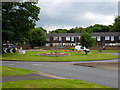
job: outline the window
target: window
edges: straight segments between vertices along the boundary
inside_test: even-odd
[[[97,41],[100,41],[101,40],[100,36],[97,36]]]
[[[62,37],[59,37],[59,41],[63,40],[62,39]]]
[[[105,46],[108,46],[109,44],[110,43],[105,43]]]
[[[70,41],[70,37],[66,37],[66,41]]]
[[[115,44],[117,43],[113,43],[113,46],[117,45]]]
[[[111,41],[114,41],[114,36],[111,36]]]
[[[74,41],[74,37],[71,37],[71,41]]]
[[[117,43],[105,43],[106,46],[112,46],[119,45]]]
[[[111,38],[109,36],[105,36],[105,40],[109,40]]]
[[[92,36],[92,38],[96,38],[96,36]]]
[[[47,41],[49,41],[49,38],[47,36]]]
[[[50,43],[47,43],[46,46],[50,46]]]
[[[58,40],[58,37],[54,37],[54,40]]]

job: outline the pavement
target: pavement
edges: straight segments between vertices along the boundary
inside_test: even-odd
[[[20,68],[32,70],[35,70],[39,72],[44,73],[58,77],[61,77],[69,79],[76,79],[83,80],[87,82],[90,82],[98,84],[107,86],[115,88],[118,88],[118,71],[102,69],[101,68],[97,68],[81,66],[76,66],[72,64],[77,62],[30,62],[14,61],[2,61],[2,65],[5,66],[15,67]],[[93,62],[118,62],[118,59],[113,59],[115,60],[111,60],[97,61],[91,61]],[[83,63],[83,61],[79,62],[76,63]],[[86,61],[89,62],[90,62],[90,61]],[[3,79],[4,81],[4,78]]]
[[[25,80],[29,80],[42,79],[55,79],[53,78],[47,77],[33,73],[26,75],[22,75],[10,76],[2,77],[2,82],[7,82],[14,81]]]

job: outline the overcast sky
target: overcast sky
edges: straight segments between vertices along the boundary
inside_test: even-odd
[[[41,9],[39,16],[40,20],[37,23],[36,27],[42,27],[48,31],[54,30],[60,28],[64,28],[69,29],[78,26],[87,27],[91,25],[98,24],[109,25],[113,23],[114,23],[115,15],[117,15],[118,11],[118,2],[80,2],[76,1],[72,2],[73,1],[69,2],[64,0],[65,1],[60,0],[57,2],[54,1],[56,0],[51,0],[53,1],[43,2],[39,2],[38,5]]]

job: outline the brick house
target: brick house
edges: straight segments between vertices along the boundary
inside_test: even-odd
[[[47,34],[47,41],[46,46],[57,46],[57,45],[72,46],[79,45],[80,43],[79,44],[80,37],[80,33],[51,33]],[[105,46],[103,45],[108,46],[116,46],[120,45],[120,37],[118,32],[95,32],[97,33],[92,33],[92,37],[95,38],[96,38],[96,45],[98,45]]]

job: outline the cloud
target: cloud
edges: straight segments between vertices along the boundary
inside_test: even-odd
[[[51,0],[51,2],[42,2],[38,3],[38,5],[41,9],[39,16],[40,20],[39,22],[38,20],[36,27],[42,27],[46,29],[47,30],[54,30],[58,28],[64,28],[69,29],[78,26],[86,27],[92,25],[97,24],[101,24],[108,25],[113,23],[114,21],[114,15],[116,15],[118,11],[117,10],[118,7],[116,6],[119,5],[115,2],[61,2],[61,0],[58,2]]]
[[[109,15],[101,14],[90,12],[86,12],[83,17],[85,19],[92,22],[99,24],[109,25],[113,23],[114,23],[115,16],[113,15]]]
[[[51,24],[49,25],[45,25],[44,28],[45,29],[49,32],[50,31],[58,29],[67,29],[68,30],[74,27],[70,26],[71,25],[55,25]]]
[[[63,2],[118,2],[120,0],[39,0],[39,2],[58,2],[56,3]]]

